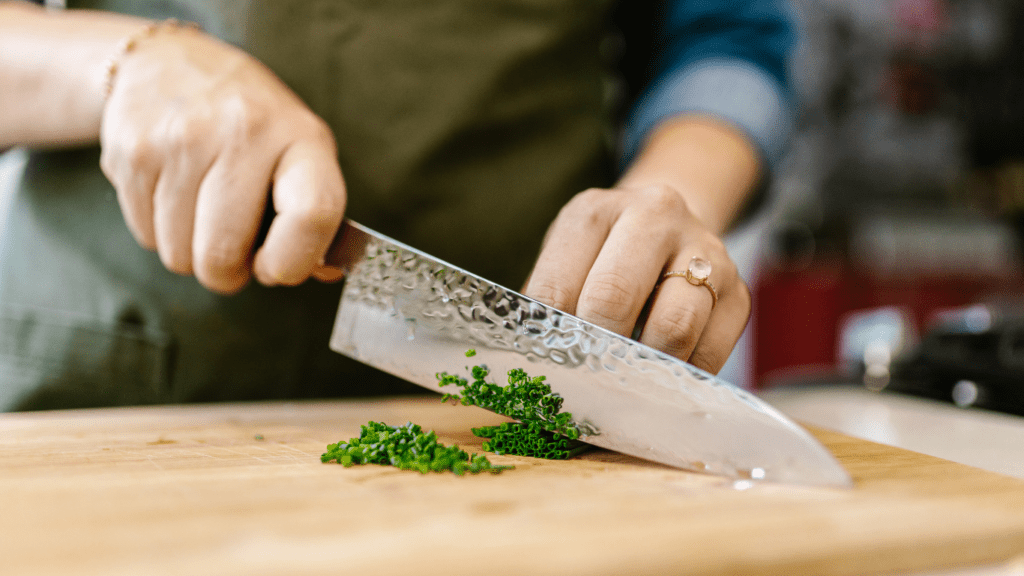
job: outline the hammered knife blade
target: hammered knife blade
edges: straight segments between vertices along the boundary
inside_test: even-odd
[[[326,260],[345,269],[346,278],[330,342],[331,349],[439,393],[437,372],[461,373],[467,366],[466,350],[473,348],[478,352],[471,362],[485,364],[497,380],[510,369],[522,368],[532,375],[545,375],[553,391],[564,397],[563,410],[572,413],[584,434],[581,440],[600,447],[684,469],[736,478],[833,487],[851,487],[851,477],[814,437],[757,397],[685,362],[519,294],[346,219]]]

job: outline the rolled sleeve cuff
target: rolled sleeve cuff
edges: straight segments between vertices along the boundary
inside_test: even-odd
[[[789,136],[793,120],[793,114],[783,88],[775,78],[746,60],[734,58],[714,58],[697,61],[670,74],[652,86],[640,100],[625,128],[623,137],[622,158],[624,167],[630,162],[648,135],[659,123],[677,115],[695,113],[713,116],[732,124],[748,135],[771,169],[777,165]]]

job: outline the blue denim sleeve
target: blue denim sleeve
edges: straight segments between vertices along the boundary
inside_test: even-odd
[[[770,168],[776,166],[792,128],[794,112],[787,71],[788,56],[795,42],[795,28],[785,0],[667,0],[664,22],[659,27],[656,47],[655,78],[636,102],[627,122],[622,145],[624,162],[628,163],[650,131],[662,121],[682,113],[698,113],[712,115],[737,127],[751,138]]]

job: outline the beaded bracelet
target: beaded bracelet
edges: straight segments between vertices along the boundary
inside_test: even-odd
[[[182,22],[175,18],[171,18],[160,22],[151,22],[140,30],[121,39],[118,43],[115,53],[104,62],[105,80],[104,84],[105,96],[108,97],[112,91],[115,78],[122,60],[137,47],[140,42],[164,29],[171,30],[177,30],[182,29],[199,31],[200,27],[195,22]]]

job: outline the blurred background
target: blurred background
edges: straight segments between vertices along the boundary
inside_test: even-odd
[[[1011,381],[1020,392],[1024,378],[1024,292],[1021,281],[1024,210],[1024,3],[1007,0],[792,0],[805,34],[792,69],[802,105],[792,149],[776,176],[769,209],[731,240],[742,261],[755,296],[755,311],[738,360],[730,364],[728,379],[759,390],[795,384],[856,380],[875,390],[891,387],[951,398],[953,386],[966,379],[976,383],[974,403],[1011,402],[1016,395],[997,392]],[[1024,411],[1024,402],[1002,407]]]
[[[865,438],[1024,478],[1024,224],[1024,3],[1010,0],[791,0],[805,34],[792,68],[801,107],[794,143],[773,184],[770,207],[728,242],[747,276],[755,300],[751,322],[723,377],[753,390],[791,417]]]

